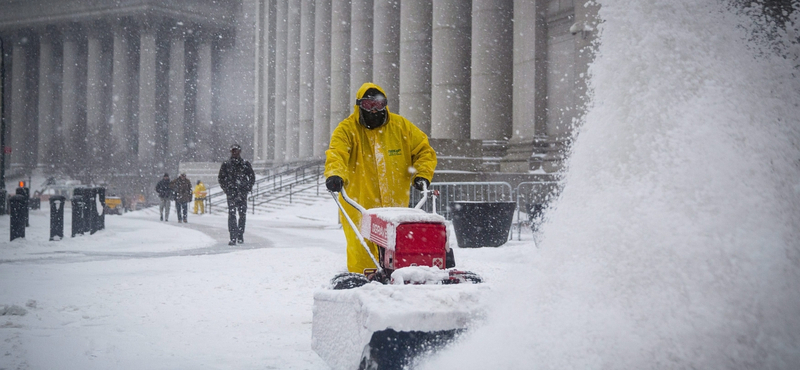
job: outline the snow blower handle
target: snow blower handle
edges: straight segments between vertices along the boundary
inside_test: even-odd
[[[426,203],[427,199],[430,195],[431,191],[428,189],[427,185],[423,180],[422,185],[423,189],[421,192],[423,196],[414,208],[417,209],[421,209],[424,204]]]
[[[339,200],[336,192],[330,191],[331,194],[336,204],[355,233],[360,242],[375,265],[377,271],[376,273],[382,276],[384,272],[377,260],[374,256],[362,235],[359,228],[354,223],[345,210]],[[349,204],[361,213],[362,217],[367,210],[350,198],[347,195],[343,187],[341,191],[342,198]]]

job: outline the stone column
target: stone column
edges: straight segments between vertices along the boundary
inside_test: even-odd
[[[98,157],[106,154],[100,149],[103,144],[101,135],[103,127],[107,124],[104,109],[103,99],[104,101],[103,90],[106,83],[102,72],[103,66],[103,41],[101,38],[105,31],[106,25],[101,23],[92,23],[88,29],[87,52],[86,104],[87,124],[87,154],[92,158],[91,162],[98,163],[103,159]]]
[[[275,90],[277,75],[275,67],[276,63],[276,26],[277,0],[265,0],[268,5],[267,20],[267,29],[265,32],[265,38],[264,59],[266,76],[264,79],[263,101],[265,118],[264,121],[265,125],[262,132],[264,148],[262,152],[264,160],[275,159]]]
[[[156,56],[157,50],[155,25],[144,21],[140,29],[139,72],[138,125],[138,155],[139,163],[145,168],[156,167],[160,158],[156,158],[157,143],[156,110]]]
[[[112,95],[111,116],[110,120],[113,152],[122,159],[129,159],[135,151],[133,144],[131,108],[131,65],[130,30],[129,26],[121,23],[115,23],[113,31]]]
[[[301,20],[300,55],[299,98],[295,106],[299,111],[299,129],[298,150],[299,158],[304,159],[308,159],[313,156],[314,140],[313,142],[314,124],[314,91],[315,87],[314,80],[314,56],[315,0],[301,0]]]
[[[287,21],[288,5],[286,1],[278,1],[277,7],[276,24],[276,44],[275,67],[276,72],[275,89],[275,125],[274,148],[274,158],[276,163],[284,162],[286,157],[286,148],[287,136],[286,129],[287,125],[286,112],[287,86],[286,72],[287,62]]]
[[[46,29],[40,34],[39,49],[39,78],[38,91],[39,95],[38,104],[38,134],[37,163],[39,167],[48,167],[53,164],[52,157],[59,154],[56,150],[57,146],[55,142],[56,138],[60,139],[61,135],[57,132],[56,121],[55,90],[57,86],[55,82],[57,77],[55,61],[56,57],[54,41],[55,35],[52,30]]]
[[[471,138],[483,140],[483,152],[485,171],[499,171],[499,160],[506,154],[507,142],[510,138],[512,126],[513,66],[513,0],[473,0],[472,21],[471,116]]]
[[[472,23],[471,128],[472,139],[491,140],[508,140],[511,135],[512,114],[513,34],[513,0],[473,0]]]
[[[431,135],[431,68],[432,46],[432,0],[406,0],[402,3],[400,22],[401,22],[400,47],[399,101],[393,105],[395,110],[412,122],[427,134]]]
[[[197,78],[195,100],[195,127],[196,133],[194,147],[197,161],[213,161],[217,159],[212,157],[216,149],[212,146],[215,145],[212,116],[212,83],[213,79],[212,58],[212,44],[210,35],[202,35],[197,47]]]
[[[526,172],[537,169],[530,167],[529,160],[533,151],[534,139],[536,132],[536,121],[545,117],[537,98],[536,88],[544,86],[543,81],[543,73],[537,73],[538,66],[537,53],[538,46],[543,44],[543,28],[536,10],[538,1],[522,0],[515,0],[514,7],[513,68],[514,82],[513,86],[512,137],[509,142],[507,154],[501,163],[501,171],[506,172]]]
[[[255,2],[256,9],[256,38],[255,49],[256,53],[254,75],[255,81],[254,118],[253,147],[254,153],[253,162],[264,162],[270,158],[268,152],[269,148],[268,139],[271,129],[269,125],[269,116],[272,110],[269,105],[269,98],[271,94],[274,71],[270,71],[271,61],[271,52],[273,45],[269,38],[274,37],[274,22],[271,18],[274,10],[274,0],[259,0]]]
[[[331,16],[331,62],[330,129],[331,133],[342,120],[346,118],[352,111],[355,98],[350,92],[350,62],[351,6],[348,1],[333,1]]]
[[[11,50],[11,97],[10,121],[6,121],[10,128],[10,138],[9,142],[12,149],[10,156],[10,163],[12,171],[21,171],[28,170],[27,165],[35,160],[34,145],[29,119],[27,106],[30,97],[29,74],[29,54],[33,45],[32,35],[27,33],[19,33],[14,35]]]
[[[470,139],[470,98],[471,26],[471,2],[460,0],[439,0],[433,8],[432,64],[432,73],[431,136],[435,138],[458,139]]]
[[[66,165],[71,165],[69,160],[81,158],[83,154],[81,149],[85,147],[83,143],[84,137],[80,136],[79,127],[78,127],[80,108],[78,103],[79,99],[79,85],[83,83],[79,81],[80,70],[79,65],[81,64],[80,49],[79,43],[81,36],[77,27],[66,27],[61,30],[63,42],[62,82],[61,105],[61,129],[64,145]]]
[[[323,158],[325,151],[328,147],[330,137],[331,101],[331,27],[332,8],[331,0],[316,0],[315,9],[315,37],[314,60],[314,107],[313,156],[317,158]]]
[[[292,0],[288,2],[287,23],[286,92],[286,160],[297,160],[299,155],[298,149],[299,139],[299,101],[300,97],[299,93],[300,83],[300,33],[301,29],[300,24],[300,0]]]
[[[372,81],[382,87],[387,94],[390,111],[399,112],[400,58],[400,37],[401,29],[400,25],[401,9],[399,0],[384,0],[374,2],[373,75]]]
[[[185,57],[185,45],[184,32],[181,28],[170,33],[168,97],[168,122],[167,126],[168,132],[167,161],[169,168],[177,170],[179,162],[184,159],[186,152],[185,123],[186,100],[185,87],[186,79],[185,72],[186,68]]]
[[[373,65],[372,61],[373,47],[373,11],[374,9],[373,0],[351,0],[351,34],[350,57],[351,69],[349,98],[354,103],[356,93],[363,83],[373,81]]]

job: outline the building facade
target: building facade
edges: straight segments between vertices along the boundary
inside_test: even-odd
[[[387,0],[298,0],[292,1],[260,0],[257,4],[256,64],[257,82],[253,149],[256,160],[273,163],[323,157],[331,132],[341,120],[352,112],[356,90],[366,81],[375,82],[387,91],[390,109],[408,118],[428,134],[440,157],[438,172],[507,173],[553,172],[559,169],[576,120],[581,114],[585,96],[587,68],[592,56],[590,47],[594,37],[596,6],[581,0]]]
[[[581,113],[596,7],[580,0],[125,0],[17,0],[0,3],[0,33],[4,46],[4,93],[9,173],[25,174],[35,170],[106,180],[111,173],[126,178],[177,171],[179,163],[222,161],[231,143],[239,143],[259,167],[323,158],[333,128],[353,110],[356,89],[364,82],[373,81],[386,89],[390,110],[403,115],[427,133],[440,157],[439,172],[468,174],[553,172],[558,169],[575,120]]]

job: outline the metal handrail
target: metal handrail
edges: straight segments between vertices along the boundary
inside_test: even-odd
[[[323,172],[322,163],[316,163],[312,165],[302,166],[292,170],[273,175],[268,176],[259,180],[254,183],[254,188],[248,197],[248,201],[252,202],[254,198],[264,197],[274,193],[283,191],[284,188],[294,184],[307,183],[309,179],[313,179],[319,176]],[[221,205],[226,202],[224,197],[217,201],[219,195],[223,195],[221,191],[213,193],[209,191],[208,200],[209,207],[216,205]],[[306,171],[311,167],[312,171]]]
[[[272,197],[263,200],[257,204],[253,203],[252,205],[253,213],[255,213],[255,206],[258,205],[260,206],[274,201],[288,197],[290,205],[292,202],[292,196],[295,194],[300,193],[313,188],[317,188],[317,195],[319,195],[319,188],[322,184],[318,183],[306,187],[302,187],[296,188],[292,186],[289,186],[290,190],[288,192]]]
[[[314,167],[318,167],[323,164],[324,164],[324,160],[315,160],[305,164],[276,173],[268,175],[256,180],[254,183],[254,186],[258,186],[260,184],[273,181],[277,178],[281,178],[288,175],[293,174],[297,172],[301,172],[308,168]],[[219,184],[217,184],[207,188],[208,194],[215,193],[220,193],[221,189]],[[274,168],[280,168],[289,165],[283,164]],[[272,171],[272,169],[267,169],[267,171]]]

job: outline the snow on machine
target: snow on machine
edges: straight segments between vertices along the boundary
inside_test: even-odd
[[[312,347],[333,369],[400,369],[412,365],[417,356],[442,347],[467,328],[470,323],[482,317],[484,312],[482,298],[488,289],[479,276],[473,273],[454,269],[455,263],[449,244],[449,230],[445,218],[435,213],[435,194],[424,188],[424,198],[413,208],[392,207],[365,209],[341,191],[342,198],[362,214],[361,228],[356,226],[345,211],[336,193],[331,192],[334,200],[375,264],[375,268],[365,269],[364,274],[346,272],[332,278],[330,289],[317,291],[314,296],[312,331]],[[433,197],[434,213],[427,213],[421,209],[429,196]],[[367,245],[364,236],[378,246],[379,257],[374,256]]]

